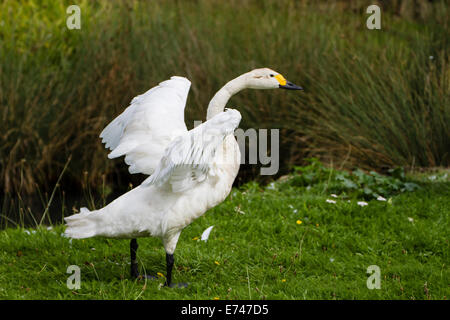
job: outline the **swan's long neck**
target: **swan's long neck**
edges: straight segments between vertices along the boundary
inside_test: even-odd
[[[211,119],[215,115],[223,111],[228,101],[233,95],[246,88],[246,79],[245,74],[230,81],[217,92],[211,100],[208,106],[207,113],[207,120]]]

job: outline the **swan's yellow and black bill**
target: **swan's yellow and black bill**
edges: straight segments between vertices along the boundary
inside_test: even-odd
[[[287,81],[281,74],[277,74],[275,77],[275,79],[277,79],[279,83],[279,88],[287,89],[292,90],[303,90],[303,88],[296,85],[292,83]]]
[[[303,88],[292,83],[287,81],[285,85],[281,85],[280,83],[279,88],[291,90],[303,90]]]

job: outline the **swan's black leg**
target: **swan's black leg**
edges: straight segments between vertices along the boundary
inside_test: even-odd
[[[136,254],[138,247],[137,240],[135,239],[131,239],[130,246],[131,266],[131,277],[136,278],[140,277],[139,276],[137,259],[136,258]]]
[[[172,270],[174,262],[174,258],[173,254],[167,254],[166,252],[166,270],[167,270],[165,286],[171,286]]]
[[[165,286],[167,286],[172,288],[177,287],[181,288],[183,287],[187,287],[187,284],[185,283],[172,283],[172,271],[174,263],[174,258],[173,254],[170,254],[166,253],[166,266],[167,270]]]
[[[136,255],[138,247],[138,244],[136,239],[131,239],[130,246],[131,266],[131,270],[130,268],[131,273],[131,277],[137,279],[143,278],[152,279],[156,279],[156,277],[155,276],[147,275],[140,275],[138,270],[138,266],[137,259]]]

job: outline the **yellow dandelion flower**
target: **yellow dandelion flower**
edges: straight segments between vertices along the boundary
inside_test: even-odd
[[[285,279],[280,280],[284,283],[285,281],[286,283],[286,279]]]
[[[213,262],[217,265],[219,265],[221,264],[217,261]]]
[[[319,227],[319,224],[317,222],[316,227]]]
[[[165,277],[164,274],[163,274],[159,272],[156,274],[161,277]]]
[[[302,221],[301,220],[297,220],[296,222],[298,225],[302,224]]]
[[[196,237],[192,238],[192,240],[198,240],[199,238],[200,237]]]
[[[217,297],[214,297],[213,300],[219,300],[221,298]]]

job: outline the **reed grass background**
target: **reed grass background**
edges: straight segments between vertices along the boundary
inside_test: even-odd
[[[216,91],[229,80],[254,68],[267,66],[283,74],[291,81],[306,88],[301,94],[247,90],[232,98],[228,106],[240,109],[243,116],[241,128],[280,128],[281,175],[293,166],[301,164],[304,158],[314,156],[339,167],[358,167],[379,170],[385,167],[427,167],[450,165],[450,121],[449,8],[445,1],[377,1],[382,8],[382,30],[366,29],[366,8],[374,1],[201,1],[78,1],[81,11],[81,30],[69,30],[66,25],[68,1],[5,0],[0,3],[0,166],[0,186],[5,198],[38,194],[43,203],[58,181],[59,197],[65,197],[64,193],[90,190],[104,194],[108,187],[120,193],[141,178],[129,176],[122,159],[110,160],[98,136],[104,126],[122,111],[134,97],[173,75],[187,76],[192,82],[186,113],[188,127],[193,127],[193,120],[204,120],[208,103]],[[257,170],[255,166],[243,166],[237,182],[255,178]],[[70,156],[72,156],[62,179],[58,180]]]

